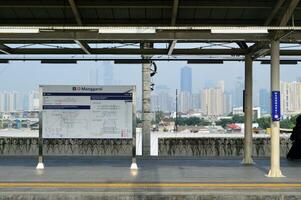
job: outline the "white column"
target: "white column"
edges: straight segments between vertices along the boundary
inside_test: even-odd
[[[283,177],[283,176],[280,169],[280,122],[278,121],[271,121],[271,166],[270,170],[268,174],[268,177]],[[280,89],[280,66],[279,59],[280,61],[279,48],[279,41],[276,41],[272,40],[271,43],[271,94],[273,90],[274,91],[279,91]]]
[[[244,127],[245,125],[244,132],[244,157],[242,163],[248,165],[253,164],[252,153],[252,121],[253,111],[252,94],[253,76],[253,72],[252,67],[253,69],[252,62],[252,58],[250,54],[246,54],[248,55],[245,55],[245,95],[244,100],[245,98],[244,107]]]
[[[143,145],[142,154],[144,156],[149,156],[150,154],[150,142],[151,122],[151,75],[150,77],[151,71],[151,64],[149,63],[143,63],[142,66],[142,123],[143,121],[142,128],[142,147]],[[141,45],[141,48],[150,48],[153,46],[149,43],[145,43]],[[150,56],[142,56],[143,59],[147,59],[151,57]]]

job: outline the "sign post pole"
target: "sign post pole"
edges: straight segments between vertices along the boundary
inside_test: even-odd
[[[43,126],[42,128],[43,122],[43,106],[42,108],[43,100],[43,96],[42,89],[40,86],[40,100],[39,123],[39,130],[38,147],[38,163],[36,167],[36,169],[44,169],[43,156],[43,133],[42,135]]]
[[[130,169],[135,170],[139,169],[138,168],[136,160],[136,88],[137,87],[133,86],[132,91],[132,163]]]
[[[271,97],[272,103],[271,107],[272,111],[271,116],[272,114],[271,129],[271,166],[269,172],[267,176],[270,177],[284,177],[282,174],[280,167],[280,120],[281,116],[280,109],[280,75],[279,52],[279,41],[271,41]]]

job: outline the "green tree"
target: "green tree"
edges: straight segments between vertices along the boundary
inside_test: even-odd
[[[233,120],[234,119],[220,119],[220,120],[216,122],[216,125],[222,126],[224,128],[229,124],[234,123]]]
[[[155,114],[155,123],[158,124],[164,117],[164,113],[161,111],[156,111]]]
[[[256,121],[258,124],[260,128],[265,129],[269,128],[270,127],[271,119],[270,117],[261,117],[263,118],[258,118]]]
[[[188,118],[178,117],[176,121],[178,125],[183,126],[187,125],[188,126],[206,126],[210,124],[210,122],[206,120],[198,118],[199,117],[192,117]]]
[[[244,116],[238,115],[233,115],[232,120],[234,123],[244,123]]]

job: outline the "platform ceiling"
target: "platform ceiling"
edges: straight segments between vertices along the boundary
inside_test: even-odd
[[[120,0],[9,0],[0,0],[0,32],[7,27],[35,27],[41,30],[37,33],[0,33],[0,53],[10,55],[75,55],[79,54],[96,55],[161,55],[165,56],[208,55],[217,55],[240,56],[251,53],[255,59],[269,54],[269,40],[274,39],[279,40],[283,43],[290,43],[299,44],[301,40],[301,5],[299,0],[201,0]],[[256,33],[248,34],[214,34],[210,32],[210,27],[251,27],[255,29],[259,27],[268,27],[269,34]],[[101,33],[95,30],[99,28],[109,29],[112,27],[151,27],[156,29],[155,33]],[[293,49],[281,50],[281,54],[287,56],[292,55],[297,56],[301,54],[301,50]],[[184,43],[193,43],[200,45],[196,48],[180,47]],[[146,50],[139,46],[144,43],[151,43],[155,46]],[[220,43],[207,49],[205,44],[213,43]],[[111,44],[124,44],[119,48]],[[156,43],[162,44],[160,48],[156,48]],[[191,31],[190,27],[199,27]],[[228,44],[228,48],[224,48],[224,44]],[[98,46],[93,44],[104,44]]]

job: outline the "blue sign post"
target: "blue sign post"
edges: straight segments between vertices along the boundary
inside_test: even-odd
[[[272,91],[271,98],[271,108],[272,114],[271,112],[272,117],[272,121],[280,121],[281,116],[280,99],[280,91]]]

